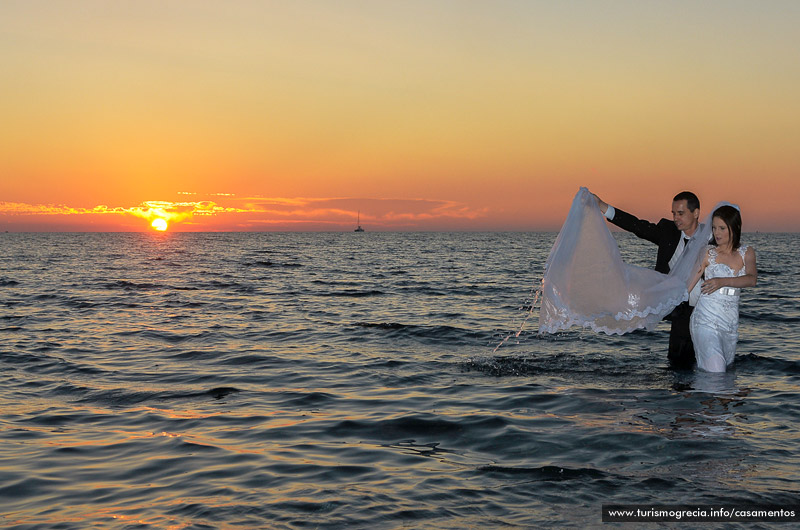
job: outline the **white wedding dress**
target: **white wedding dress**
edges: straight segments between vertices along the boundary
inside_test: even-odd
[[[733,362],[738,338],[739,300],[740,289],[726,287],[709,294],[701,295],[690,319],[690,330],[695,350],[698,368],[710,372],[725,372],[728,366]],[[743,265],[737,272],[724,263],[717,263],[717,249],[711,246],[708,251],[709,263],[705,270],[704,279],[745,276],[744,258],[747,247],[742,245],[738,250],[742,258]]]

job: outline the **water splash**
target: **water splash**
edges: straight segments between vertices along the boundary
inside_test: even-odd
[[[530,291],[522,306],[517,309],[522,310],[526,310],[521,322],[516,332],[510,333],[493,349],[492,353],[496,353],[501,347],[513,337],[515,338],[519,338],[526,324],[533,314],[536,307],[540,300],[542,291],[542,285],[543,281],[538,282],[540,283],[532,285],[532,286]]]

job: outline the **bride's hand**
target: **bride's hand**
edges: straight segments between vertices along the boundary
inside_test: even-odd
[[[725,286],[723,278],[711,278],[703,282],[701,286],[701,294],[710,294]]]

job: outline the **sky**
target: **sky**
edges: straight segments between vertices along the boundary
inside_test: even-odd
[[[352,1],[2,0],[0,14],[0,231],[147,231],[155,218],[165,219],[172,231],[351,231],[359,222],[368,231],[421,230],[558,230],[577,191],[583,185],[614,206],[653,221],[670,215],[672,196],[683,190],[695,191],[706,208],[723,199],[741,205],[745,231],[800,231],[800,96],[800,1],[628,1],[442,0]]]

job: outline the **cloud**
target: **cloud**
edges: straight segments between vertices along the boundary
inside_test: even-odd
[[[149,222],[157,218],[165,219],[171,224],[190,223],[196,228],[231,229],[238,227],[272,226],[325,228],[348,227],[354,223],[356,215],[360,215],[362,223],[367,223],[374,228],[392,229],[409,228],[434,228],[437,222],[470,221],[486,216],[488,212],[486,208],[476,209],[466,204],[448,200],[336,197],[331,198],[285,197],[238,197],[233,194],[213,193],[214,200],[180,201],[146,201],[134,206],[115,206],[99,205],[89,208],[64,205],[0,202],[0,216],[6,217],[23,216],[41,218],[52,216],[121,216],[142,218]],[[180,196],[197,196],[192,192],[183,191]]]
[[[125,214],[128,210],[120,207],[110,208],[105,205],[100,205],[90,208],[48,204],[49,205],[12,202],[0,202],[0,215],[77,215],[100,214]]]
[[[363,219],[378,223],[397,221],[411,222],[416,221],[447,218],[452,219],[475,219],[485,216],[489,210],[485,208],[477,209],[456,201],[424,199],[360,198],[269,198],[251,197],[236,200],[244,202],[244,210],[284,217],[291,217],[303,219],[312,218],[345,218],[349,220],[359,211]]]

